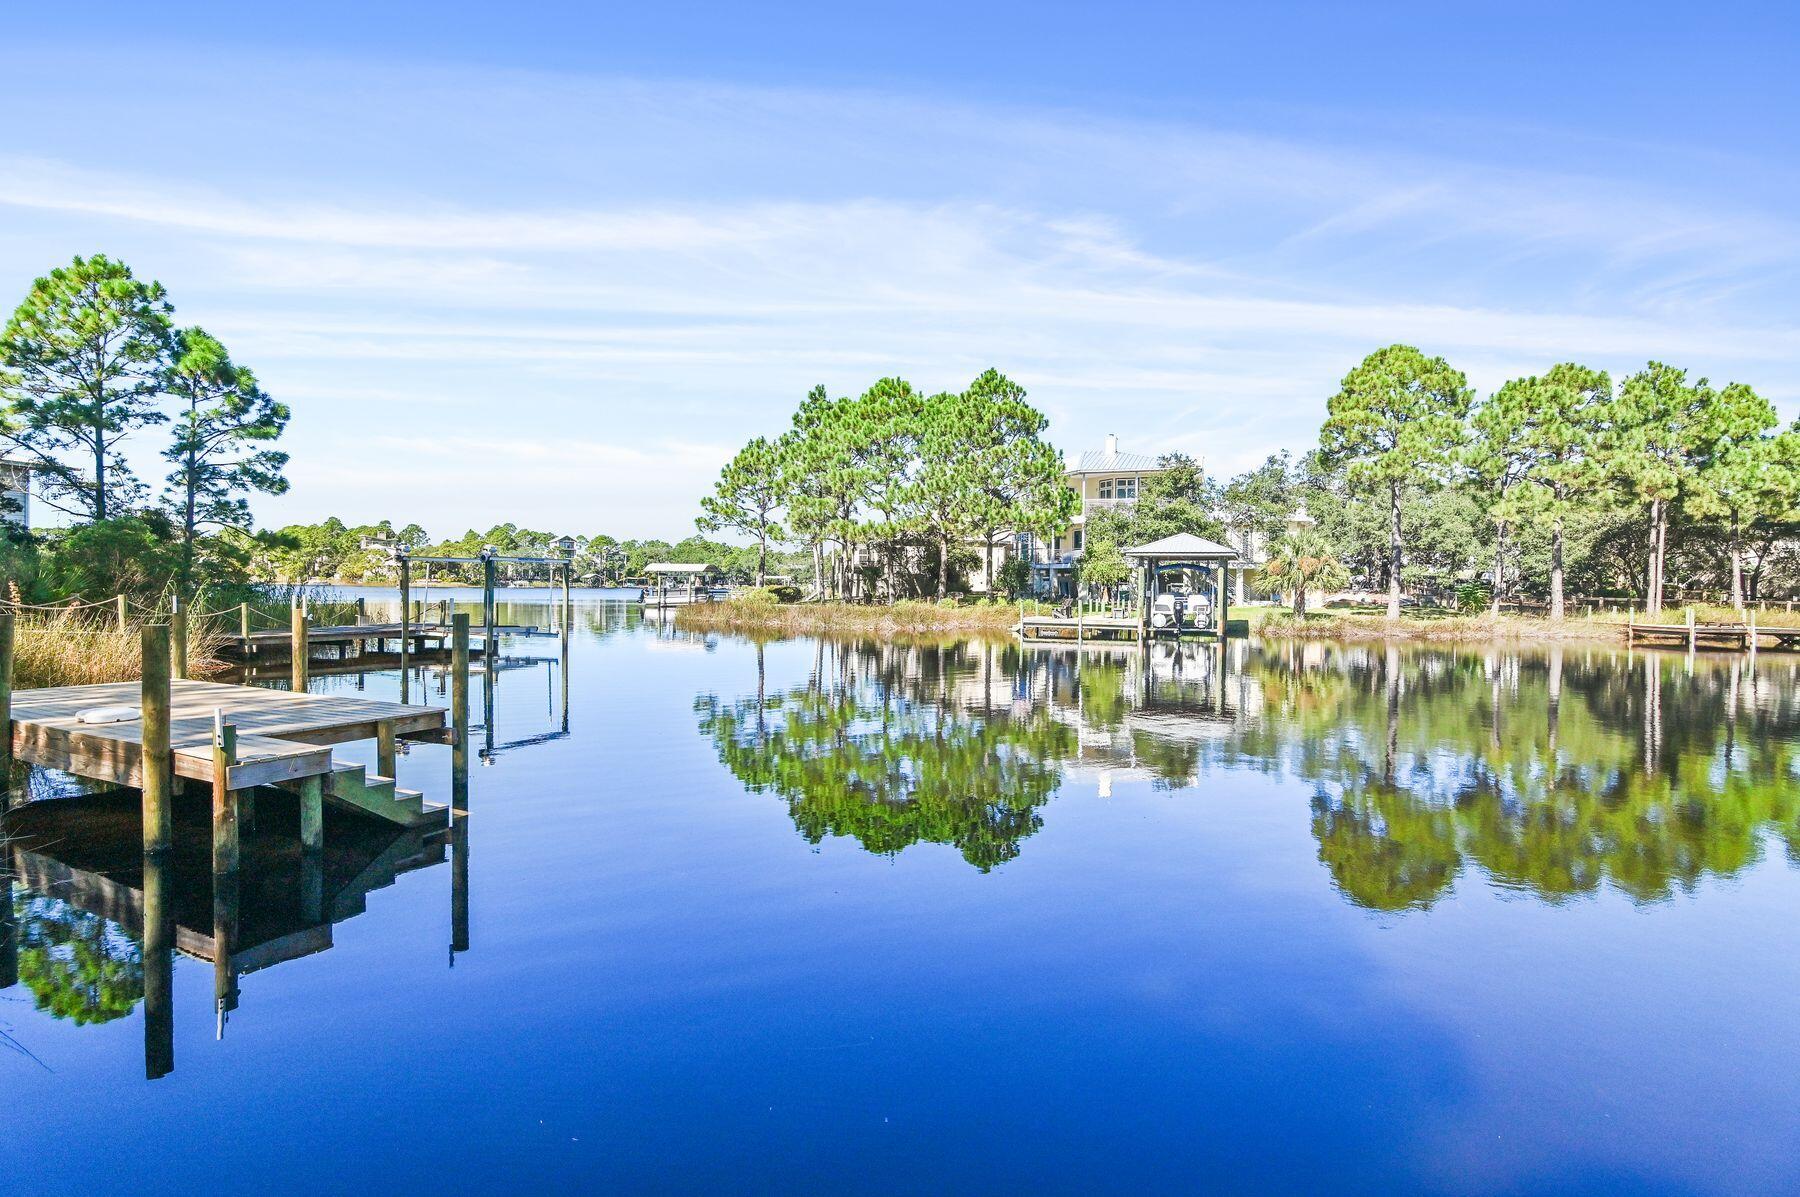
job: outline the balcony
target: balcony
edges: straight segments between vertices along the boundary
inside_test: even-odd
[[[1136,502],[1135,498],[1098,498],[1094,499],[1084,499],[1082,507],[1082,515],[1085,516],[1093,511],[1111,509],[1130,506]]]

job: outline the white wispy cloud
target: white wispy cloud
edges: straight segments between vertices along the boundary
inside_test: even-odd
[[[777,430],[811,382],[844,392],[897,372],[929,387],[958,385],[991,364],[1019,377],[1055,420],[1056,438],[1073,448],[1114,430],[1196,449],[1226,470],[1308,441],[1338,376],[1373,346],[1402,339],[1452,357],[1483,387],[1569,357],[1624,371],[1654,355],[1756,383],[1785,401],[1799,392],[1800,315],[1792,298],[1800,235],[1786,211],[1646,180],[1413,155],[1381,147],[1324,146],[1175,124],[973,107],[882,95],[707,88],[515,75],[443,81],[404,73],[373,80],[347,68],[306,90],[292,71],[271,71],[269,142],[246,149],[257,169],[206,170],[171,154],[98,169],[11,136],[0,142],[0,268],[19,282],[73,251],[106,245],[169,284],[183,316],[221,334],[295,409],[295,489],[279,514],[390,514],[425,498],[453,524],[478,523],[497,503],[458,479],[477,475],[518,518],[544,521],[572,506],[594,513],[583,528],[681,532],[708,477],[745,435]],[[417,407],[456,431],[347,440],[333,433],[343,414],[412,421]],[[178,120],[207,124],[200,84],[171,96]],[[402,484],[383,463],[417,462]],[[349,145],[349,164],[317,147]]]

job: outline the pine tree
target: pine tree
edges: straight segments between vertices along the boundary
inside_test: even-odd
[[[1393,345],[1372,353],[1343,379],[1339,392],[1328,401],[1328,417],[1321,431],[1321,450],[1327,464],[1343,463],[1352,486],[1365,491],[1384,492],[1388,503],[1388,618],[1399,618],[1404,554],[1402,492],[1405,485],[1439,483],[1456,461],[1472,396],[1464,375],[1440,358],[1429,358],[1412,346]]]
[[[162,385],[180,404],[172,441],[163,456],[176,466],[168,476],[168,490],[181,538],[180,590],[184,595],[192,592],[198,530],[207,526],[249,529],[251,522],[247,493],[282,494],[289,486],[282,472],[289,455],[264,446],[280,437],[290,417],[289,409],[262,391],[252,371],[233,363],[223,344],[200,328],[181,330],[174,339],[175,357]]]
[[[42,480],[44,499],[58,509],[99,521],[119,514],[141,491],[119,453],[119,442],[136,429],[167,419],[157,408],[171,347],[171,309],[161,284],[137,280],[127,265],[99,256],[80,258],[37,279],[0,334],[0,395],[7,402],[0,434],[31,458]]]
[[[707,533],[730,529],[757,539],[756,586],[763,586],[766,581],[769,543],[783,539],[784,531],[776,516],[786,498],[780,449],[763,437],[751,439],[723,468],[713,494],[701,499],[702,515],[695,520],[699,530]]]

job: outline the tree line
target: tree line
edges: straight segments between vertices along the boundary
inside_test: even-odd
[[[123,262],[98,255],[76,259],[35,280],[0,332],[0,442],[7,458],[31,466],[37,499],[74,520],[73,528],[42,539],[8,524],[4,563],[9,580],[24,594],[160,586],[172,579],[179,593],[190,594],[204,583],[241,581],[254,544],[248,496],[285,492],[287,454],[271,447],[289,423],[289,409],[262,390],[253,371],[233,360],[223,343],[200,327],[179,325],[163,285],[137,278]],[[136,476],[124,456],[127,446],[166,425],[161,455],[169,467],[159,492]]]
[[[1492,555],[1488,576],[1495,600],[1508,590],[1509,573],[1533,573],[1553,618],[1563,618],[1572,550],[1585,551],[1587,579],[1641,594],[1651,614],[1665,605],[1672,526],[1682,523],[1712,539],[1730,603],[1743,606],[1776,541],[1793,530],[1800,507],[1800,431],[1782,426],[1774,405],[1745,383],[1718,386],[1655,360],[1617,383],[1605,372],[1573,362],[1555,364],[1540,375],[1512,379],[1479,401],[1459,370],[1410,346],[1394,345],[1374,352],[1348,374],[1330,401],[1314,469],[1365,499],[1374,495],[1384,508],[1387,546],[1383,569],[1390,617],[1397,616],[1410,544],[1435,515],[1417,510],[1418,501],[1460,490],[1482,521]],[[1636,553],[1619,541],[1621,533],[1640,537]],[[1527,536],[1535,542],[1532,556],[1518,542]]]
[[[755,437],[726,465],[696,522],[702,532],[732,531],[756,544],[758,581],[765,579],[770,548],[790,544],[803,549],[821,592],[840,599],[948,596],[965,573],[979,564],[993,577],[993,540],[1002,532],[1050,535],[1067,525],[1079,502],[1063,482],[1060,455],[1043,437],[1048,420],[1028,403],[1023,388],[990,368],[963,390],[927,394],[901,378],[883,378],[858,396],[831,397],[823,386],[815,387],[795,410],[789,430],[773,438]]]
[[[320,582],[391,584],[397,579],[396,548],[405,547],[414,558],[449,557],[474,558],[489,546],[506,556],[558,558],[560,534],[503,522],[483,531],[471,529],[456,537],[436,539],[416,523],[398,527],[390,520],[354,525],[333,516],[317,523],[290,524],[264,534],[252,561],[258,578],[299,586]],[[694,536],[675,542],[657,538],[616,538],[607,534],[574,535],[574,577],[582,585],[609,586],[640,578],[653,561],[712,565],[724,577],[745,583],[753,579],[758,560],[756,548]],[[479,564],[434,564],[414,567],[415,584],[428,578],[453,583],[478,584],[482,578]],[[553,578],[549,569],[530,563],[502,563],[501,581],[534,582]],[[797,556],[771,558],[772,563],[791,569],[804,563]]]
[[[1307,587],[1331,587],[1353,580],[1385,591],[1388,615],[1397,618],[1405,591],[1455,589],[1463,603],[1497,606],[1507,596],[1542,599],[1551,618],[1563,618],[1570,591],[1633,598],[1653,614],[1664,608],[1676,577],[1741,607],[1772,584],[1792,588],[1800,578],[1795,532],[1800,528],[1800,430],[1783,426],[1773,405],[1747,384],[1717,385],[1655,360],[1622,380],[1579,363],[1560,363],[1478,397],[1460,370],[1411,346],[1392,345],[1372,353],[1347,374],[1329,402],[1318,446],[1299,460],[1280,454],[1221,488],[1217,508],[1236,529],[1266,538],[1269,583],[1302,601]],[[1292,527],[1294,511],[1307,510],[1316,523]]]

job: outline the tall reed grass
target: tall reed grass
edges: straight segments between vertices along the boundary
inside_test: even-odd
[[[114,616],[103,616],[90,611],[25,612],[16,617],[13,680],[14,689],[90,684],[138,679],[141,675],[141,621],[120,630]],[[216,673],[223,667],[216,652],[224,633],[203,624],[189,629],[188,676],[198,677]]]

